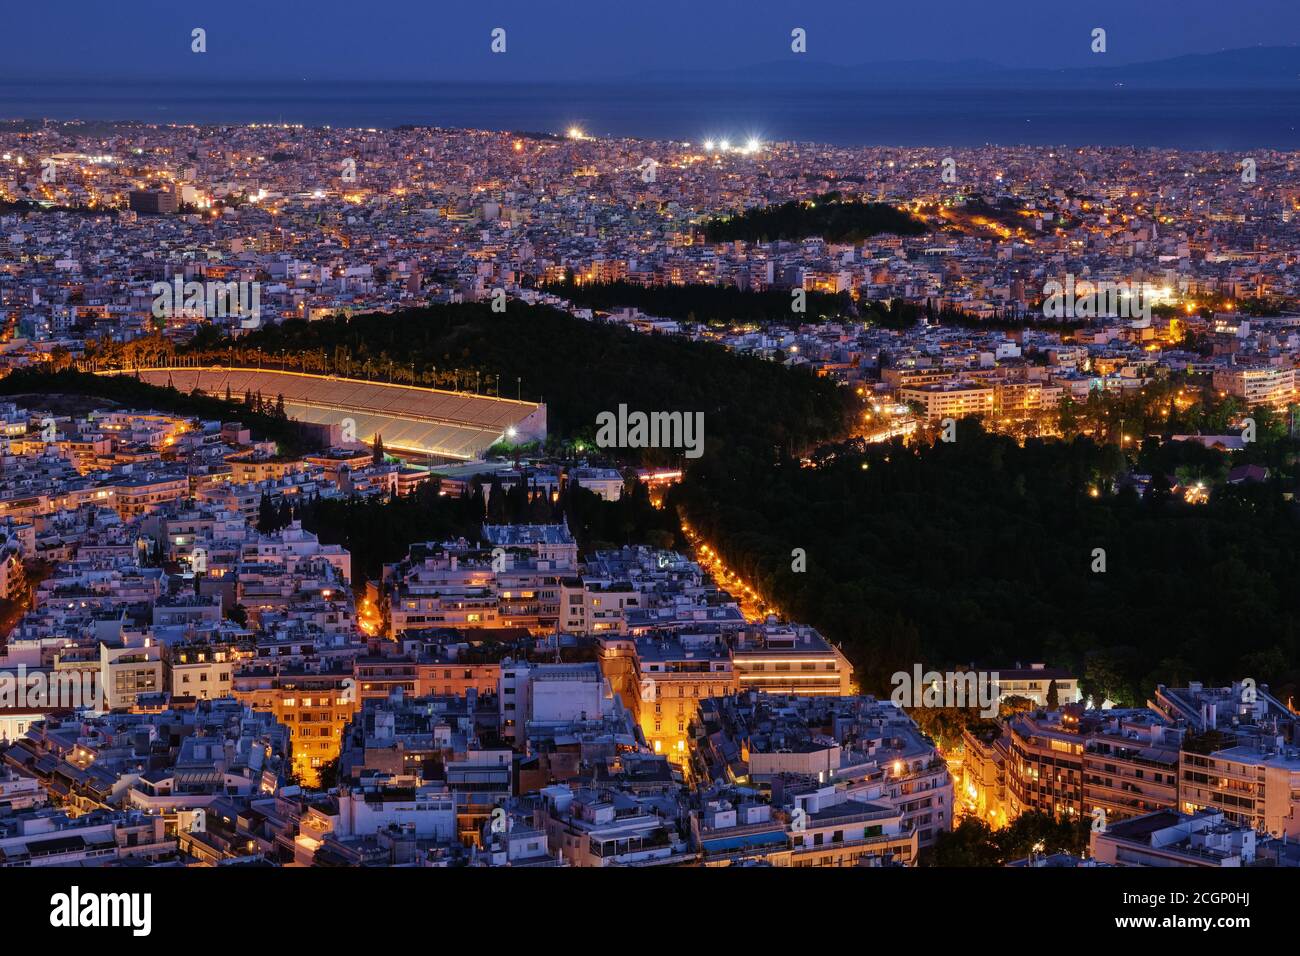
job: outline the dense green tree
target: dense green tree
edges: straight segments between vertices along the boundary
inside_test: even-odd
[[[545,289],[576,304],[602,310],[634,308],[652,316],[682,320],[691,323],[755,323],[803,321],[809,322],[855,314],[853,299],[847,293],[835,294],[808,291],[805,296],[805,313],[792,314],[790,289],[747,291],[735,287],[693,283],[661,286],[646,286],[625,281],[602,283],[578,283],[571,278],[566,281],[548,284]]]
[[[950,831],[939,832],[930,859],[931,865],[942,867],[995,867],[1003,864],[999,849],[994,839],[994,833],[988,825],[976,818],[967,816]]]
[[[269,533],[276,530],[279,515],[269,495],[263,491],[259,503],[257,526],[258,530],[263,533]]]
[[[1057,818],[1039,812],[1029,812],[1020,815],[1006,827],[995,831],[977,818],[965,817],[952,831],[939,833],[929,859],[930,865],[945,867],[996,867],[1029,857],[1033,853],[1051,854],[1063,852],[1078,855],[1086,854],[1089,844],[1089,821]]]

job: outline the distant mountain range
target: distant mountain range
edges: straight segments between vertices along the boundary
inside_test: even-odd
[[[298,73],[232,75],[222,70],[179,73],[164,67],[157,73],[108,75],[65,72],[47,76],[6,74],[0,66],[0,85],[32,86],[50,90],[111,87],[116,85],[183,89],[254,87],[271,83],[300,85],[305,90],[314,85],[347,84],[360,91],[378,87],[424,86],[505,88],[513,86],[582,86],[623,89],[652,85],[704,91],[827,88],[853,92],[881,89],[1058,90],[1092,91],[1125,88],[1140,90],[1279,90],[1300,92],[1300,46],[1260,46],[1117,65],[1110,54],[1093,54],[1088,65],[1056,68],[1008,67],[987,59],[976,58],[954,61],[924,60],[881,60],[853,65],[838,64],[795,54],[742,67],[660,69],[621,74],[606,71],[596,74],[579,62],[558,63],[541,73],[487,74],[459,69],[446,76],[349,78],[336,63],[332,72],[304,76]]]
[[[815,61],[797,55],[744,68],[709,70],[665,70],[644,72],[625,78],[632,82],[673,85],[786,87],[797,86],[833,86],[841,88],[942,88],[1099,90],[1111,88],[1158,89],[1300,89],[1300,46],[1244,48],[1108,67],[1106,54],[1096,54],[1097,65],[1083,68],[1039,69],[1011,68],[983,59],[946,62],[920,60],[871,62],[852,66]]]

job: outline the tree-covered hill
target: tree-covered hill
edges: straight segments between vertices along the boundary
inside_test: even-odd
[[[808,200],[793,200],[777,205],[749,209],[731,216],[711,218],[705,225],[705,238],[711,242],[743,241],[756,242],[800,239],[815,236],[834,242],[856,242],[884,232],[906,236],[921,235],[928,231],[926,225],[904,211],[885,203],[864,202],[832,191]]]
[[[1042,659],[1084,674],[1089,692],[1140,705],[1158,681],[1174,685],[1191,680],[1226,682],[1244,677],[1293,687],[1300,674],[1300,519],[1275,484],[1223,486],[1206,505],[1192,506],[1155,489],[1142,501],[1132,492],[1100,492],[1125,467],[1115,445],[1031,439],[1022,447],[1008,437],[986,434],[972,419],[960,423],[957,442],[910,448],[897,444],[844,450],[817,468],[761,465],[745,471],[732,462],[704,461],[692,474],[681,503],[696,530],[720,552],[725,562],[791,617],[814,624],[844,643],[866,690],[888,692],[890,674],[919,662],[942,669],[957,663],[1006,665]],[[793,548],[807,550],[807,572],[791,572]],[[1105,572],[1094,572],[1095,548],[1104,550]]]
[[[809,292],[805,294],[805,312],[793,313],[791,290],[743,291],[733,286],[694,284],[659,286],[644,286],[624,281],[604,283],[578,283],[570,279],[564,282],[548,284],[544,289],[576,304],[602,310],[634,307],[652,316],[695,322],[750,323],[761,324],[776,322],[788,324],[819,321],[851,313],[854,307],[850,295]]]
[[[504,313],[496,313],[486,304],[432,306],[391,315],[379,314],[311,322],[296,320],[258,330],[234,342],[196,343],[185,349],[188,358],[214,362],[263,360],[287,368],[474,389],[547,402],[550,432],[591,442],[598,413],[626,404],[630,410],[704,412],[704,455],[757,454],[770,460],[781,447],[793,453],[844,435],[854,402],[847,390],[811,374],[680,337],[647,335],[613,325],[582,321],[557,310],[511,302]],[[633,450],[627,456],[660,461],[681,456]]]

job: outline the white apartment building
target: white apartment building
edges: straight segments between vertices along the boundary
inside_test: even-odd
[[[1296,385],[1295,368],[1289,364],[1276,366],[1234,367],[1215,370],[1212,381],[1214,389],[1242,399],[1251,407],[1264,405],[1280,407],[1296,400]]]
[[[945,418],[957,419],[971,415],[985,415],[993,412],[995,405],[996,389],[992,386],[966,382],[944,382],[938,384],[900,388],[898,397],[902,403],[917,403],[927,421],[935,421]]]

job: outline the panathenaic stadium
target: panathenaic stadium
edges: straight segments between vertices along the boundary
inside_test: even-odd
[[[346,436],[350,424],[357,441],[370,443],[380,434],[386,449],[410,454],[460,460],[474,460],[498,440],[527,441],[546,437],[546,405],[537,403],[404,385],[373,382],[280,370],[227,368],[159,367],[108,373],[134,375],[151,385],[172,386],[186,394],[196,388],[214,397],[224,397],[227,388],[236,401],[250,392],[272,402],[283,395],[286,414],[294,420],[323,425],[338,425]]]

